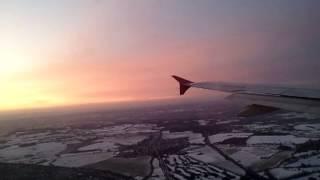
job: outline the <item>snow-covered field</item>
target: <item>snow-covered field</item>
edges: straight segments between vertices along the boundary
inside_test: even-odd
[[[235,138],[246,138],[254,134],[252,133],[220,133],[222,134],[217,134],[209,136],[209,139],[211,143],[215,143],[222,142],[228,139]]]
[[[204,162],[208,163],[212,163],[216,162],[223,161],[225,160],[223,156],[222,156],[216,151],[211,148],[212,147],[206,146],[201,147],[195,146],[191,146],[190,148],[186,149],[186,153],[187,152],[189,156]]]
[[[320,129],[320,124],[299,124],[301,125],[297,125],[293,128],[296,130],[303,131],[319,131]]]
[[[221,121],[216,122],[217,125],[222,124],[229,124],[234,122],[238,122],[241,120],[237,119],[233,119],[229,120]]]
[[[279,125],[273,124],[264,125],[256,124],[249,124],[251,125],[246,125],[247,128],[251,130],[267,130],[272,128],[279,127]]]
[[[267,175],[267,171],[277,178],[286,178],[303,173],[310,173],[309,179],[312,173],[320,172],[320,151],[318,147],[320,136],[320,124],[315,116],[303,113],[278,113],[263,116],[246,118],[230,116],[229,111],[219,110],[210,113],[211,107],[201,108],[193,106],[190,110],[180,106],[176,108],[170,107],[155,111],[147,112],[143,110],[140,116],[135,112],[130,112],[125,116],[116,118],[123,121],[104,124],[103,122],[108,113],[101,115],[94,113],[98,120],[94,123],[88,122],[87,118],[83,118],[84,125],[78,122],[73,126],[68,126],[60,128],[51,128],[26,130],[20,129],[0,138],[0,162],[25,163],[70,167],[87,167],[113,171],[117,169],[120,174],[124,165],[128,165],[130,161],[139,162],[139,157],[146,157],[144,164],[149,171],[144,174],[137,176],[129,174],[142,180],[148,174],[152,180],[163,179],[168,175],[177,179],[240,179],[240,176],[245,174],[244,170],[233,163],[235,161],[261,174]],[[125,168],[134,170],[137,164]],[[145,115],[155,115],[152,119]],[[199,112],[191,113],[198,108]],[[168,112],[173,115],[167,117]],[[314,144],[307,141],[314,140]]]
[[[131,145],[136,144],[141,141],[147,138],[147,136],[145,135],[131,135],[133,134],[127,135],[121,135],[123,134],[120,135],[107,137],[100,139],[94,141],[93,143],[86,146],[81,147],[77,150],[82,151],[89,151],[93,150],[108,151],[114,151],[117,149],[118,145],[118,144],[125,145]]]
[[[6,148],[0,149],[0,160],[5,162],[16,163],[27,163],[36,164],[46,162],[50,162],[56,159],[56,155],[61,152],[66,148],[66,145],[62,143],[52,142],[48,142],[50,143],[41,143],[26,147],[20,147],[17,145],[13,145]]]
[[[127,134],[146,133],[150,133],[157,132],[157,131],[162,128],[157,127],[155,124],[122,124],[124,125],[110,126],[99,129],[95,129],[91,130],[94,134],[99,135],[108,136],[112,136],[122,134]]]
[[[204,126],[208,124],[210,121],[208,120],[197,120],[197,122],[198,122],[200,126]]]
[[[191,131],[177,132],[163,131],[162,134],[162,138],[165,139],[171,139],[184,138],[188,138],[189,142],[192,144],[204,144],[204,137],[199,133],[195,133]]]
[[[291,135],[283,135],[281,136],[252,136],[247,140],[247,144],[251,145],[258,144],[281,144],[288,145],[297,144],[301,144],[306,142],[310,139],[302,137],[298,137]]]
[[[153,124],[125,124],[121,125],[104,127],[99,129],[72,129],[48,130],[38,133],[26,132],[20,131],[6,137],[6,142],[1,144],[0,149],[0,161],[4,162],[19,163],[25,163],[49,165],[72,167],[79,167],[106,160],[113,157],[118,154],[118,149],[119,145],[133,145],[147,138],[149,133],[158,132],[159,128]],[[77,147],[70,150],[69,146]]]
[[[106,160],[115,156],[117,154],[114,152],[96,152],[92,151],[94,152],[75,153],[69,154],[64,154],[58,157],[52,164],[56,166],[69,167],[79,167],[95,163]]]
[[[226,171],[227,168],[223,167],[221,168],[217,166],[213,163],[207,163],[205,158],[201,157],[203,158],[198,159],[193,156],[187,155],[171,155],[164,158],[168,163],[166,165],[168,174],[171,176],[175,177],[175,179],[183,180],[194,179],[208,180],[215,179],[231,179],[237,179],[241,178],[237,175],[229,171]],[[205,149],[199,150],[205,153],[213,153],[206,147],[203,148]],[[205,154],[208,158],[211,154]]]
[[[296,162],[288,164],[288,165],[285,166],[288,167],[293,167],[310,166],[320,166],[320,154],[318,154],[314,155],[305,157],[300,157]]]
[[[154,159],[152,163],[152,164],[154,168],[153,174],[152,175],[150,179],[151,180],[164,180],[166,179],[161,168],[160,167],[159,161],[158,159]]]
[[[293,112],[290,112],[286,113],[278,114],[278,116],[279,116],[283,119],[294,119],[301,118],[309,120],[317,119],[319,118],[318,116],[314,114],[304,113]]]

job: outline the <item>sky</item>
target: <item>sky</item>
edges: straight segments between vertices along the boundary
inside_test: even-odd
[[[320,87],[319,71],[320,67],[320,1],[316,0],[244,0],[240,1],[202,0],[93,0],[1,0],[0,5],[0,110],[18,109],[88,103],[171,98],[178,95],[177,84],[169,76],[175,74],[196,81],[225,81],[251,83],[267,83],[314,87]],[[187,96],[195,96],[202,92],[192,91]]]

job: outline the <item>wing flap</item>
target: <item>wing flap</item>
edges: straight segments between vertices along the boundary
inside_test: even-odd
[[[243,111],[238,114],[239,116],[244,117],[249,117],[265,114],[273,112],[279,110],[279,108],[277,108],[266,106],[254,104],[247,106],[247,108]]]
[[[283,109],[299,112],[306,112],[316,114],[320,114],[320,101],[307,99],[296,98],[292,98],[277,96],[258,95],[250,94],[243,94],[239,93],[241,94],[233,94],[227,97],[227,99],[240,102],[248,105],[255,104],[269,107],[273,107]]]

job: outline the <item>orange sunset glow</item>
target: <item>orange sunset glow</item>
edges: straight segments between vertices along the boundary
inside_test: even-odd
[[[300,26],[304,21],[302,14],[307,10],[302,7],[295,9],[287,9],[286,14],[282,15],[283,8],[274,9],[263,3],[258,4],[252,3],[248,7],[240,3],[235,3],[242,7],[234,11],[233,5],[227,2],[203,1],[195,5],[191,0],[182,4],[177,1],[118,1],[114,0],[102,1],[80,1],[63,2],[49,1],[30,2],[10,1],[1,2],[0,13],[1,22],[0,37],[0,82],[1,86],[0,99],[0,110],[18,109],[88,103],[158,99],[177,96],[177,86],[169,75],[176,74],[194,79],[202,79],[224,81],[256,82],[261,81],[270,82],[285,81],[294,83],[307,79],[314,82],[311,69],[310,74],[300,74],[301,62],[295,59],[303,59],[306,53],[302,51],[298,54],[291,57],[293,72],[287,69],[288,59],[283,56],[293,49],[300,49],[300,42],[312,43],[308,34],[318,30],[320,25],[309,29],[308,25]],[[315,67],[314,57],[308,57],[307,66]],[[276,16],[291,18],[284,21]],[[311,24],[313,20],[312,13],[309,19]],[[270,16],[269,12],[271,8],[274,13]],[[280,2],[279,7],[286,8]],[[253,9],[262,9],[259,13]],[[285,31],[289,26],[290,32]],[[247,68],[252,65],[256,68]],[[190,96],[197,94],[191,92]],[[265,24],[269,29],[265,30]]]

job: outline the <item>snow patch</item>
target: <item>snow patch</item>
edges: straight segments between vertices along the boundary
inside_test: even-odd
[[[320,130],[320,124],[300,124],[302,125],[298,125],[294,127],[295,130],[306,131],[311,131]]]
[[[209,135],[209,139],[211,143],[215,143],[222,142],[228,139],[235,138],[246,138],[254,134],[252,133],[220,133],[222,134],[217,134],[210,136]]]
[[[52,161],[58,153],[62,152],[66,147],[66,145],[61,143],[53,142],[49,142],[51,143],[42,143],[31,146],[25,147],[20,147],[16,145],[5,148],[0,150],[0,157],[2,157],[4,161],[14,163],[37,163],[41,161]]]
[[[238,122],[241,120],[235,119],[231,120],[221,121],[216,122],[216,124],[219,124],[217,125],[222,124],[229,124],[234,122]]]
[[[197,120],[197,121],[200,126],[204,126],[208,124],[209,122],[209,120]]]
[[[247,144],[251,145],[256,144],[284,144],[288,145],[297,144],[301,144],[306,142],[309,140],[308,138],[298,137],[291,135],[285,135],[281,136],[254,136],[250,137],[247,141]]]
[[[87,153],[83,153],[65,154],[61,155],[54,163],[53,161],[53,165],[57,166],[68,167],[79,167],[87,165],[96,163],[102,161],[106,160],[116,155],[112,152],[97,153],[99,152],[85,152]]]
[[[163,131],[162,134],[162,138],[165,139],[171,139],[184,138],[188,138],[189,142],[192,144],[204,144],[204,137],[199,133],[193,133],[192,131],[176,132],[172,132],[172,133],[169,131]]]
[[[211,163],[220,161],[224,161],[225,160],[224,157],[210,147],[208,146],[204,146],[204,147],[188,150],[187,151],[188,155],[196,159],[207,163]]]
[[[284,119],[296,119],[301,118],[311,120],[319,118],[316,115],[307,113],[302,113],[292,112],[288,112],[290,113],[285,113],[277,115]]]

